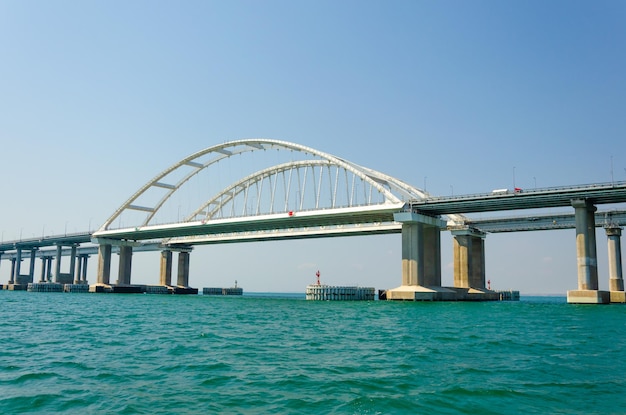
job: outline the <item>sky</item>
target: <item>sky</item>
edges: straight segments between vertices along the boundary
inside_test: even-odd
[[[622,1],[506,1],[227,1],[28,1],[0,0],[0,166],[3,173],[0,224],[3,241],[98,228],[125,200],[162,170],[195,152],[226,141],[262,137],[306,145],[399,178],[434,195],[469,194],[509,187],[549,187],[626,180],[626,3]],[[198,287],[239,285],[247,292],[303,292],[319,268],[324,283],[392,288],[401,284],[400,235],[234,244],[196,248],[191,256],[190,285]],[[489,234],[486,239],[486,274],[493,288],[519,290],[524,294],[561,294],[578,287],[574,230]],[[158,283],[158,254],[139,253],[133,256],[133,283]],[[608,288],[606,237],[601,228],[596,235],[600,289]],[[452,285],[452,236],[442,233],[442,284]],[[0,262],[0,283],[8,281],[10,262]],[[88,281],[95,282],[97,258],[89,260]]]

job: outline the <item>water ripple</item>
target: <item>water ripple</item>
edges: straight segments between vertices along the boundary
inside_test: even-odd
[[[0,301],[11,310],[0,323],[0,388],[0,413],[70,414],[101,413],[149,414],[198,413],[263,414],[359,414],[426,413],[430,414],[619,413],[626,407],[623,351],[626,346],[626,307],[577,307],[554,301],[507,303],[318,303],[271,297],[225,299],[197,296],[94,295],[41,294],[0,291]]]

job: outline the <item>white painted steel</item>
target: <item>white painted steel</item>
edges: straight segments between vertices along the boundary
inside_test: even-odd
[[[355,183],[357,177],[363,182],[368,184],[369,189],[368,202],[371,203],[374,189],[383,196],[385,201],[391,203],[398,203],[412,199],[424,197],[425,193],[389,176],[360,166],[335,156],[312,148],[289,142],[269,139],[246,139],[228,142],[208,148],[193,154],[164,170],[147,183],[136,192],[119,208],[113,214],[100,228],[99,232],[109,230],[111,226],[120,216],[123,212],[138,207],[132,203],[154,186],[166,190],[165,195],[152,206],[141,206],[141,210],[148,213],[144,221],[133,225],[138,226],[147,226],[158,211],[169,198],[187,182],[201,171],[208,168],[223,159],[249,152],[269,149],[288,150],[312,155],[326,161],[329,172],[332,165],[337,169],[337,181],[340,168],[353,175]],[[191,167],[192,171],[186,174],[175,184],[165,183],[162,178],[184,166]],[[323,171],[321,168],[318,182],[312,173],[314,187],[316,192],[315,209],[320,209],[324,206],[320,203],[321,191],[323,184]],[[305,168],[304,177],[300,191],[300,210],[308,207],[304,205],[305,190],[308,174]],[[263,180],[257,183],[257,214],[261,212],[260,204],[263,188]],[[216,196],[212,200],[221,200],[218,205],[221,210],[227,199],[233,200],[231,195],[223,194]],[[329,183],[332,195],[336,195],[338,188]],[[210,156],[208,161],[201,162],[197,161],[206,155]],[[274,172],[272,176],[277,174],[277,166],[268,168]],[[233,216],[235,207],[231,206]],[[273,193],[275,189],[268,190]]]

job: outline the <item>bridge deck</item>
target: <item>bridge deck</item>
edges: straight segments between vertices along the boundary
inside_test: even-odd
[[[626,182],[609,183],[566,187],[561,187],[516,191],[510,191],[506,193],[495,192],[452,197],[434,197],[421,200],[413,200],[409,202],[412,209],[421,213],[432,215],[459,214],[480,212],[563,207],[571,205],[571,201],[575,199],[589,199],[593,204],[626,203]]]

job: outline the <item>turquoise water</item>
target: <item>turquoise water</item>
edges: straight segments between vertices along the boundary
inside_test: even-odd
[[[308,302],[301,296],[254,296],[233,297],[38,293],[0,291],[0,414],[90,414],[202,414],[206,413],[275,414],[517,414],[521,413],[618,414],[626,413],[626,306],[597,306],[568,305],[563,298],[522,298],[522,302],[470,303]]]

